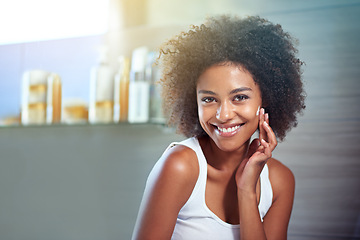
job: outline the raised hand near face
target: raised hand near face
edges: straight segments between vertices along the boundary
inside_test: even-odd
[[[243,191],[255,193],[256,185],[258,179],[263,168],[266,163],[272,156],[272,152],[275,148],[277,146],[277,142],[275,134],[269,124],[269,115],[265,111],[263,107],[258,111],[259,119],[259,138],[254,139],[251,143],[248,149],[247,156],[240,164],[236,173],[236,181],[238,189]]]

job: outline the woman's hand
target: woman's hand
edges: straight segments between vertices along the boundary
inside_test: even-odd
[[[259,116],[259,139],[254,139],[250,145],[248,151],[247,156],[240,164],[236,173],[236,180],[237,186],[239,190],[248,192],[255,193],[256,185],[258,179],[263,168],[266,163],[272,156],[272,152],[277,145],[276,137],[274,133],[269,124],[269,115],[265,112],[264,108],[261,108]]]
[[[236,173],[236,180],[238,191],[238,200],[240,224],[240,239],[280,239],[282,240],[287,239],[287,230],[293,202],[294,195],[295,181],[292,172],[278,161],[274,159],[269,160],[272,156],[272,152],[275,148],[277,144],[276,136],[269,125],[269,116],[261,109],[259,117],[259,139],[254,139],[250,145],[248,151],[247,156],[240,164]],[[263,168],[267,161],[270,173],[269,178],[272,186],[273,198],[272,204],[262,222],[259,213],[256,192],[256,185]]]

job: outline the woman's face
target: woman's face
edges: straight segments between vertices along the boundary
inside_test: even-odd
[[[259,87],[254,81],[250,73],[240,66],[233,63],[227,63],[220,65],[214,65],[210,67],[201,74],[197,83],[197,97],[199,120],[203,129],[220,149],[226,151],[234,151],[243,146],[251,137],[258,127],[259,117],[257,116],[258,110],[262,103],[261,92]]]

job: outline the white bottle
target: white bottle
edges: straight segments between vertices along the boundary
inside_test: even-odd
[[[23,74],[22,83],[21,118],[21,122],[23,125],[36,124],[46,124],[46,113],[47,103],[46,105],[47,97],[47,80],[49,73],[45,71],[41,70],[30,70],[32,71],[27,71]]]
[[[100,61],[98,66],[91,69],[90,86],[89,112],[89,121],[91,124],[102,123],[109,123],[113,121],[113,76],[111,68],[108,63],[107,58],[107,51],[105,47],[102,47],[100,54]]]
[[[159,68],[155,65],[157,54],[156,52],[150,52],[148,56],[148,60],[146,70],[146,77],[150,83],[150,103],[149,116],[149,120],[151,123],[164,124],[166,121],[162,111],[162,109],[161,84],[160,86],[159,81],[161,76],[161,72]]]
[[[128,98],[129,98],[128,94],[129,82],[130,60],[130,59],[124,56],[120,56],[118,59],[119,65],[119,69],[115,76],[114,81],[114,114],[113,119],[115,123],[122,122],[127,120],[128,110]]]
[[[139,47],[133,51],[132,57],[130,77],[129,90],[129,104],[128,121],[131,123],[144,123],[149,121],[149,102],[150,86],[149,82],[145,79],[145,71],[148,51],[147,47]]]

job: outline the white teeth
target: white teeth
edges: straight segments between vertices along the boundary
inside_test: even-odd
[[[226,133],[235,131],[236,130],[241,127],[239,126],[241,125],[239,125],[229,128],[224,128],[218,127],[219,131]]]

